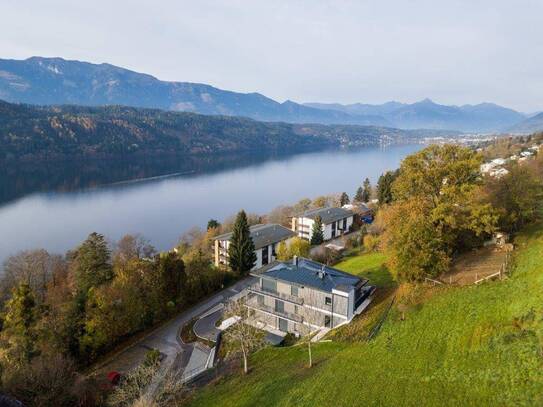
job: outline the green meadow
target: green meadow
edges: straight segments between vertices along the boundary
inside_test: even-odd
[[[416,289],[416,300],[405,311],[405,319],[394,306],[378,335],[373,340],[367,340],[367,333],[380,317],[396,291],[383,264],[385,257],[378,253],[350,257],[335,267],[367,277],[374,283],[386,287],[369,311],[348,325],[330,333],[331,341],[313,345],[314,368],[307,368],[307,348],[303,344],[280,348],[266,348],[253,355],[250,360],[251,372],[245,376],[241,372],[226,377],[195,392],[188,404],[192,406],[489,406],[543,406],[543,225],[528,230],[516,238],[517,248],[510,276],[506,280],[489,282],[479,286]]]

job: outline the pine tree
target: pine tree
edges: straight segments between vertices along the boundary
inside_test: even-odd
[[[37,335],[35,331],[36,315],[36,302],[32,291],[29,285],[25,283],[21,283],[18,287],[14,288],[12,294],[12,298],[6,304],[6,310],[1,338],[3,343],[1,349],[0,354],[4,360],[11,364],[19,365],[29,361],[37,352],[35,344]]]
[[[369,178],[367,178],[364,180],[363,187],[362,198],[362,202],[366,203],[369,202],[369,201],[371,197],[371,184]]]
[[[362,202],[363,200],[363,190],[362,186],[358,187],[358,188],[354,197],[354,201],[358,202]]]
[[[220,223],[215,219],[210,219],[207,224],[207,230],[214,229],[220,227]]]
[[[233,231],[228,250],[229,259],[229,263],[231,270],[240,274],[241,275],[247,275],[254,265],[257,259],[254,243],[251,237],[246,213],[243,210],[238,213],[234,224]]]
[[[340,206],[343,206],[350,203],[350,201],[349,197],[346,192],[343,192],[340,197]]]
[[[74,253],[73,262],[74,272],[78,288],[84,295],[90,288],[98,286],[105,282],[110,280],[113,276],[113,272],[111,264],[111,254],[106,241],[103,235],[93,232],[89,236],[79,247]]]
[[[311,244],[314,245],[318,245],[324,242],[324,236],[322,228],[322,220],[320,216],[316,216],[313,223],[312,231]]]

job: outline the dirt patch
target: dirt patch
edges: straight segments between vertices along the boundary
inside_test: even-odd
[[[509,252],[499,249],[494,246],[488,246],[471,251],[463,254],[454,260],[450,271],[441,276],[440,280],[444,282],[459,285],[468,285],[473,284],[479,280],[504,270],[502,268],[506,262]]]

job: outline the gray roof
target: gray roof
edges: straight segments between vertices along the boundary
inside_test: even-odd
[[[250,227],[250,234],[255,246],[255,250],[267,246],[295,236],[295,232],[279,224],[259,224]],[[231,232],[216,236],[215,240],[230,240],[232,236],[232,232]]]
[[[326,292],[330,292],[334,289],[348,293],[355,287],[366,284],[369,281],[342,271],[305,258],[298,258],[296,265],[296,260],[289,262],[281,262],[260,275],[263,277],[270,278],[296,284],[302,286],[312,287]]]
[[[320,216],[324,224],[331,223],[341,219],[349,217],[355,215],[352,211],[344,208],[332,207],[323,207],[325,208],[320,208],[306,211],[302,216],[307,218],[314,219],[318,216]]]

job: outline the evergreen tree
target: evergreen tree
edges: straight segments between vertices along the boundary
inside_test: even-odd
[[[378,181],[377,188],[377,197],[380,204],[388,204],[393,201],[392,188],[392,184],[398,176],[399,172],[397,171],[388,171],[381,175]]]
[[[311,244],[313,245],[317,245],[323,243],[324,239],[324,236],[322,226],[322,220],[320,216],[316,216],[313,223],[312,231]]]
[[[364,180],[363,187],[362,198],[362,202],[366,203],[369,202],[369,201],[371,197],[371,184],[369,178],[367,178]]]
[[[359,186],[354,197],[354,201],[358,202],[362,202],[363,200],[363,190],[362,186]]]
[[[18,287],[14,288],[12,292],[12,298],[6,302],[6,306],[4,322],[1,337],[2,344],[0,354],[4,360],[10,364],[19,365],[29,361],[37,352],[35,344],[37,336],[35,331],[36,317],[36,302],[32,291],[29,285],[25,283],[21,283]]]
[[[255,263],[257,258],[255,251],[254,243],[251,237],[246,213],[243,210],[238,213],[234,224],[233,231],[228,250],[230,268],[241,275],[246,275],[251,270]]]
[[[182,289],[186,280],[185,264],[181,258],[177,256],[177,254],[173,252],[168,252],[166,253],[162,253],[158,256],[156,261],[161,289],[159,290],[162,294],[164,299],[166,302],[171,301],[178,303],[181,299]]]
[[[219,228],[220,224],[216,219],[210,219],[207,224],[207,230]]]
[[[349,197],[346,192],[343,192],[340,197],[340,206],[343,206],[350,203],[350,201]]]
[[[103,235],[93,232],[89,236],[76,250],[73,256],[73,260],[72,264],[74,268],[74,273],[78,289],[85,294],[90,288],[99,286],[113,277],[113,270],[111,264],[111,254],[106,241]]]

